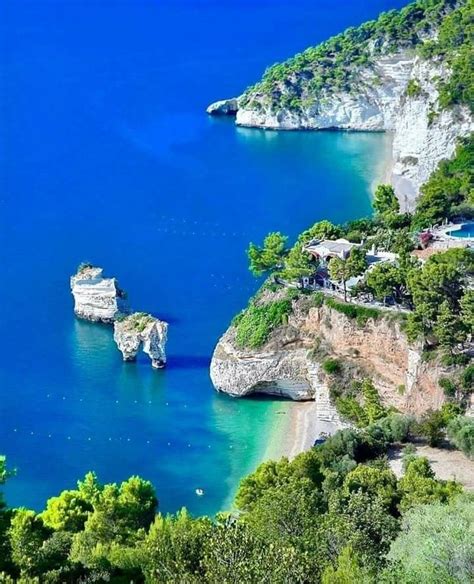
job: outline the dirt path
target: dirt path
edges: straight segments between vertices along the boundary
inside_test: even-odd
[[[467,458],[461,451],[444,448],[436,448],[425,445],[420,445],[416,447],[416,455],[427,457],[437,477],[444,480],[455,479],[463,485],[467,490],[474,491],[474,461]],[[394,449],[389,452],[389,461],[392,469],[399,478],[402,474],[402,449]]]

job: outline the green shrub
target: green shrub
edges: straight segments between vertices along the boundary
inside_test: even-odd
[[[233,323],[236,329],[236,342],[239,347],[257,348],[263,345],[267,340],[271,332],[276,328],[287,323],[288,317],[292,310],[292,305],[290,300],[286,299],[262,304],[251,303],[247,309],[234,318]]]
[[[311,295],[311,299],[313,307],[318,308],[322,306],[324,304],[325,300],[325,296],[323,292],[317,291],[319,292],[315,292]]]
[[[420,96],[422,92],[422,89],[419,81],[415,79],[410,79],[407,85],[406,91],[405,92],[408,97],[410,97],[414,98]]]
[[[341,364],[339,360],[337,359],[330,358],[325,360],[322,364],[322,368],[326,373],[330,375],[339,373],[341,370]]]
[[[138,312],[125,317],[125,318],[121,321],[125,323],[127,329],[139,332],[143,332],[148,325],[154,321],[154,318],[149,314],[142,312]]]
[[[343,314],[352,319],[356,319],[359,326],[365,326],[368,320],[372,319],[376,320],[381,315],[381,311],[377,309],[359,306],[338,301],[333,298],[327,298],[326,301],[327,306]]]
[[[378,582],[408,584],[418,583],[423,584],[458,584],[472,582],[473,568],[472,564],[473,550],[472,536],[473,506],[472,498],[464,497],[456,497],[447,503],[442,501],[425,501],[432,504],[416,506],[404,515],[398,537],[391,545],[388,557],[388,567],[385,572],[385,577],[378,578]],[[428,485],[431,481],[422,478],[416,481]]]
[[[459,354],[447,354],[443,355],[441,361],[444,366],[462,365],[466,365],[469,363],[470,359],[469,355],[463,353]]]
[[[450,440],[453,444],[470,458],[474,458],[474,419],[466,416],[459,416],[449,421],[447,428],[447,434]]]
[[[356,243],[361,243],[365,236],[363,232],[355,230],[348,232],[345,237],[349,242]]]
[[[470,393],[474,388],[474,365],[472,364],[465,368],[461,375],[461,381],[463,388],[469,391]]]
[[[335,403],[336,408],[343,418],[345,418],[355,423],[359,427],[367,426],[369,422],[367,415],[363,408],[354,397],[348,396],[350,397],[342,397],[336,398]]]
[[[386,415],[386,411],[382,406],[378,392],[373,383],[370,379],[364,379],[360,384],[360,390],[362,394],[364,402],[364,407],[369,423],[372,423]]]
[[[296,289],[298,288],[288,288],[287,291],[286,296],[288,300],[297,300],[300,296],[302,292],[303,291]]]
[[[397,413],[391,413],[377,422],[378,425],[383,429],[388,441],[393,442],[405,442],[408,438],[411,430],[414,424],[414,417]]]
[[[79,264],[77,268],[77,272],[75,273],[79,274],[83,271],[87,269],[92,268],[94,267],[92,263],[84,261]]]
[[[446,403],[438,410],[426,412],[421,421],[418,428],[419,433],[428,440],[430,446],[438,446],[444,437],[444,431],[449,423],[460,414],[461,410],[458,405],[451,403]]]
[[[456,384],[449,378],[445,377],[440,379],[439,382],[440,387],[443,389],[444,393],[447,397],[454,397],[456,393]]]
[[[433,361],[437,358],[438,354],[437,348],[429,346],[424,348],[421,357],[422,362],[426,362],[427,363]]]

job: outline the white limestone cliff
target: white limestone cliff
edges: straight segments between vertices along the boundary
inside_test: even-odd
[[[166,348],[168,325],[169,324],[145,313],[135,313],[123,318],[119,319],[114,322],[114,339],[119,349],[122,353],[124,361],[134,361],[140,349],[151,358],[152,367],[157,369],[165,366],[166,362]]]
[[[71,277],[70,282],[71,289],[74,299],[74,313],[80,318],[96,322],[112,323],[120,314],[125,314],[129,311],[126,300],[125,293],[120,288],[115,278],[103,278],[103,268],[86,265],[79,268],[77,273]]]
[[[440,62],[423,60],[410,48],[394,54],[375,58],[371,64],[359,70],[356,82],[349,92],[334,92],[329,86],[315,101],[310,94],[302,94],[302,103],[312,103],[297,110],[284,109],[271,104],[267,97],[257,92],[251,95],[251,99],[240,97],[236,116],[236,125],[278,130],[311,130],[336,129],[360,131],[386,131],[393,134],[393,146],[390,179],[404,210],[412,210],[421,185],[425,182],[441,160],[451,157],[456,146],[457,139],[474,131],[474,120],[468,108],[459,106],[443,109],[439,107],[437,85],[440,79],[447,79],[451,72]],[[410,82],[419,89],[415,92],[406,93]]]
[[[282,352],[280,347],[269,344],[261,351],[249,351],[239,349],[235,343],[235,330],[231,327],[219,341],[212,358],[210,371],[211,379],[216,389],[235,397],[242,397],[255,393],[261,393],[285,397],[298,401],[314,399],[315,390],[310,382],[306,355],[308,349],[300,348]]]

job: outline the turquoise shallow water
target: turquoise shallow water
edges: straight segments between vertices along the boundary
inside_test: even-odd
[[[277,414],[289,408],[285,403],[266,400],[237,401],[214,393],[208,377],[209,360],[216,340],[259,284],[247,272],[244,250],[250,240],[259,241],[268,230],[280,229],[293,237],[313,221],[326,217],[338,222],[370,212],[369,185],[380,170],[388,142],[384,135],[329,133],[274,133],[236,129],[230,120],[209,119],[202,111],[215,98],[236,94],[259,75],[268,63],[401,2],[379,0],[372,2],[344,2],[337,10],[328,3],[238,2],[228,6],[214,2],[8,2],[0,31],[3,40],[1,85],[0,244],[3,282],[0,288],[0,450],[19,471],[6,488],[9,504],[42,507],[47,497],[71,485],[91,468],[105,481],[117,481],[137,473],[154,481],[163,510],[170,511],[185,505],[195,513],[215,512],[226,503],[239,478],[257,464],[274,429]],[[169,368],[153,372],[144,358],[133,364],[123,364],[108,327],[81,322],[73,317],[68,278],[81,260],[93,261],[118,277],[136,309],[150,311],[170,321]],[[196,487],[205,489],[205,497],[195,497]]]

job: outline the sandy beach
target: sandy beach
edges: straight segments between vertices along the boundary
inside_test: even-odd
[[[285,456],[291,459],[300,453],[308,450],[313,446],[315,441],[322,433],[331,434],[335,433],[341,427],[338,424],[324,420],[318,419],[318,407],[316,401],[310,401],[306,402],[295,402],[289,405],[286,415],[277,420],[273,430],[273,435],[266,450],[264,460],[274,459],[278,459]]]
[[[389,133],[387,133],[388,138],[385,144],[385,148],[380,154],[380,161],[373,179],[371,182],[371,190],[374,194],[376,187],[380,184],[391,184],[392,174],[394,165],[393,150],[393,136]]]

